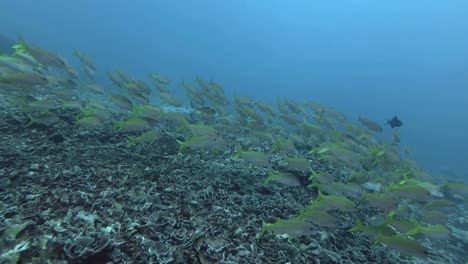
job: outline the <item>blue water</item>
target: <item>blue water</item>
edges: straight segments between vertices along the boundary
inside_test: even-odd
[[[183,79],[193,79],[197,74],[207,79],[212,78],[223,85],[230,94],[241,94],[273,102],[277,96],[285,96],[300,102],[306,99],[330,105],[343,112],[352,120],[361,115],[382,122],[397,114],[405,123],[400,132],[403,145],[411,146],[414,157],[432,171],[449,170],[459,175],[466,175],[468,171],[468,53],[468,2],[459,0],[445,1],[368,1],[279,1],[275,0],[253,1],[157,1],[153,0],[127,1],[120,0],[108,1],[83,0],[77,1],[43,0],[39,1],[17,0],[2,0],[0,4],[0,19],[1,33],[11,37],[22,35],[30,42],[56,52],[70,59],[74,48],[83,51],[97,62],[100,81],[108,83],[105,72],[121,68],[137,78],[145,78],[148,72],[159,71],[178,83]],[[391,140],[389,129],[382,137]]]

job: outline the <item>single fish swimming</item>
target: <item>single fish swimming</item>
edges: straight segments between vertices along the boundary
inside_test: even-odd
[[[395,115],[392,119],[387,121],[387,125],[388,123],[391,127],[392,128],[399,127],[403,126],[403,122],[396,116]]]

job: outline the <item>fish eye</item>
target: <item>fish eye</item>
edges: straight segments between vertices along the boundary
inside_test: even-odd
[[[44,81],[47,81],[47,78],[43,76],[43,77],[40,78]]]

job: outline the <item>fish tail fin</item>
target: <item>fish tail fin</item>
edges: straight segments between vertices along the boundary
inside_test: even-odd
[[[25,40],[22,35],[18,35],[19,44],[27,48],[28,46],[27,42]]]
[[[268,177],[264,180],[264,182],[265,184],[270,182],[273,178],[274,175],[270,169],[267,174]]]
[[[268,230],[268,225],[270,224],[265,223],[267,222],[262,221],[262,227],[260,232],[258,236],[258,239],[262,238]]]
[[[179,132],[188,128],[189,124],[186,119],[183,119],[182,124],[182,125],[177,128],[176,131],[177,132]]]
[[[28,50],[29,48],[28,44],[26,42],[22,36],[20,35],[19,34],[18,39],[19,43],[16,44],[11,47],[15,50],[14,54],[29,54]]]
[[[29,115],[27,115],[29,119],[29,122],[23,127],[28,127],[32,125],[35,121],[35,118]]]
[[[316,178],[316,177],[318,173],[312,170],[311,173],[311,174],[308,179],[311,181]]]
[[[281,145],[281,143],[279,139],[276,139],[273,145],[272,144],[272,149],[275,150],[279,150]]]
[[[383,241],[383,237],[381,233],[379,233],[376,240],[371,246],[372,247],[374,247],[379,243]]]
[[[347,231],[349,232],[362,231],[365,229],[365,225],[362,222],[357,216],[356,218],[356,225],[352,228]]]
[[[124,122],[122,121],[118,122],[117,121],[113,127],[116,131],[120,131],[123,127],[124,126]]]
[[[412,217],[410,221],[414,224],[414,228],[411,229],[407,232],[404,234],[410,236],[420,233],[423,227],[421,225],[417,220],[415,217]]]
[[[242,154],[242,150],[240,145],[238,145],[236,149],[237,149],[237,151],[233,157],[234,160],[238,159],[241,155]]]
[[[186,143],[178,140],[176,140],[179,146],[179,152],[178,152],[179,154],[182,153],[182,152],[185,148],[186,147]]]
[[[81,57],[81,53],[76,49],[73,50],[73,55],[79,58]]]
[[[127,139],[129,140],[129,144],[128,142],[127,147],[130,147],[134,145],[135,143],[135,137],[132,137],[127,135]]]

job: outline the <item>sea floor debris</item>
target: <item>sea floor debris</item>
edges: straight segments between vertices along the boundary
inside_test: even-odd
[[[194,154],[186,156],[177,154],[177,144],[172,138],[162,138],[155,144],[129,149],[125,143],[125,136],[104,131],[79,132],[68,126],[24,128],[16,114],[2,108],[0,121],[1,141],[0,166],[1,183],[0,203],[2,260],[52,261],[74,263],[106,262],[121,263],[133,261],[144,263],[285,263],[416,263],[410,260],[401,259],[390,251],[382,249],[370,250],[372,240],[362,235],[352,235],[343,229],[319,231],[314,235],[293,242],[284,237],[267,235],[258,240],[256,236],[263,220],[290,218],[315,195],[311,189],[289,189],[286,193],[281,186],[265,185],[262,170],[250,170],[244,164],[231,161],[228,156]],[[467,241],[454,243],[439,243],[431,247],[440,261],[420,263],[462,263],[453,260],[463,259]],[[349,224],[350,218],[342,218],[342,222]]]

